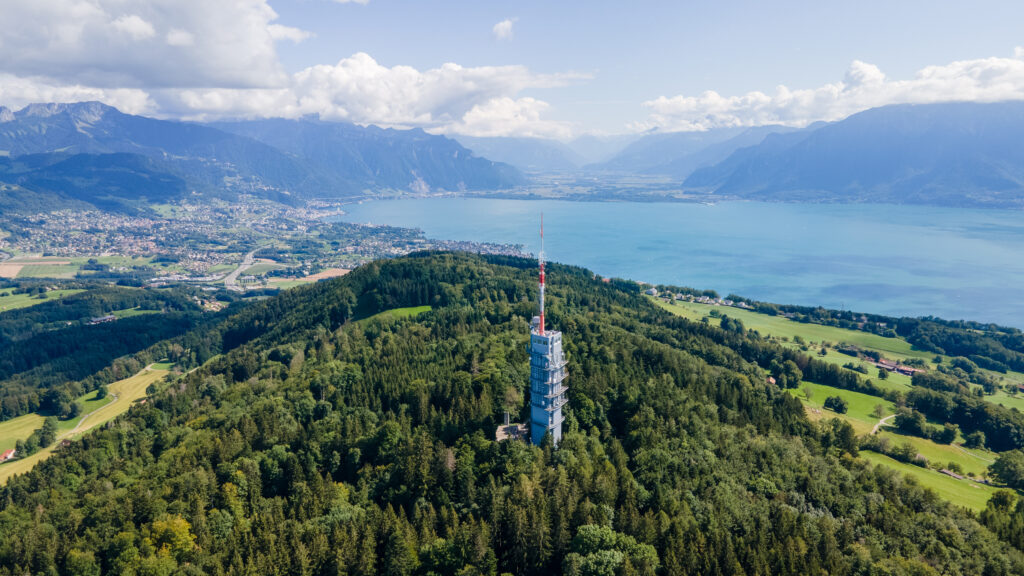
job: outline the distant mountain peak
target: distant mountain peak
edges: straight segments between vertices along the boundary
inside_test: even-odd
[[[0,105],[0,123],[12,122],[15,118],[13,111],[6,107]]]
[[[78,120],[91,123],[99,120],[109,112],[118,112],[117,109],[97,101],[86,101],[88,102],[65,103],[36,103],[30,104],[18,112],[16,116],[25,117],[31,117],[46,118],[63,114],[67,114]]]

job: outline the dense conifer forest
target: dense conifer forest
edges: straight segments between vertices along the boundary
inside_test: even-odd
[[[535,263],[524,259],[433,253],[366,265],[343,278],[293,290],[239,310],[201,333],[193,331],[175,341],[183,360],[203,366],[162,384],[152,399],[0,488],[0,574],[169,574],[422,575],[438,574],[707,575],[826,574],[839,575],[1024,574],[1019,507],[1006,495],[980,518],[888,470],[856,458],[858,442],[850,425],[837,421],[809,423],[799,401],[765,379],[766,370],[793,362],[806,380],[848,388],[870,385],[854,374],[743,332],[690,322],[657,309],[624,282],[604,282],[586,270],[552,264],[548,277],[549,323],[563,331],[569,363],[569,401],[564,439],[558,447],[492,439],[508,398],[519,398],[525,420],[528,321],[536,308]],[[433,309],[412,319],[369,318],[378,311],[425,304]]]

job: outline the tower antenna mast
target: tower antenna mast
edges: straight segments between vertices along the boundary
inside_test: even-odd
[[[545,311],[544,307],[545,285],[545,265],[544,244],[543,221],[543,211],[541,214],[540,236],[541,242],[541,249],[539,255],[539,333],[544,336],[545,330]]]

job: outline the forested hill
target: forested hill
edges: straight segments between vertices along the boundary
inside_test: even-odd
[[[549,322],[565,333],[570,387],[565,436],[559,448],[491,440],[505,403],[526,417],[527,322],[536,307],[533,261],[452,254],[421,254],[365,266],[341,279],[296,289],[244,309],[215,328],[225,353],[169,385],[109,427],[87,437],[0,490],[0,574],[288,574],[303,575],[552,574],[595,575],[672,574],[1024,574],[1024,556],[977,523],[972,514],[857,458],[854,431],[837,420],[819,427],[806,421],[800,402],[765,381],[763,367],[773,360],[800,363],[807,379],[834,380],[839,372],[752,335],[686,321],[655,309],[630,283],[604,282],[582,269],[551,265],[549,277]],[[383,310],[425,305],[433,309],[414,318],[370,317]]]

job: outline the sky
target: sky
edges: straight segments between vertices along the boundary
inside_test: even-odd
[[[100,100],[130,113],[193,120],[317,115],[322,119],[407,128],[419,127],[435,133],[568,139],[582,135],[691,130],[771,124],[802,126],[818,120],[837,120],[864,109],[893,103],[1024,99],[1024,3],[1017,1],[785,1],[656,2],[486,0],[429,2],[413,0],[0,0],[0,104],[16,110],[31,102]]]

